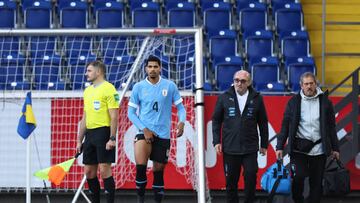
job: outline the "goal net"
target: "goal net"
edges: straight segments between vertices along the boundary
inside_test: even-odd
[[[102,60],[107,66],[106,79],[114,84],[120,95],[124,95],[119,110],[119,120],[117,140],[117,152],[116,163],[112,166],[117,189],[135,189],[135,163],[133,151],[133,139],[137,130],[127,118],[127,104],[132,86],[137,82],[145,78],[144,62],[151,54],[160,58],[162,65],[161,77],[169,79],[176,83],[184,100],[187,116],[184,136],[176,138],[177,113],[175,106],[173,109],[171,135],[171,147],[168,166],[165,174],[166,188],[179,189],[185,189],[198,188],[199,179],[198,170],[198,136],[202,135],[202,128],[197,125],[196,94],[193,90],[202,85],[202,78],[195,75],[203,72],[197,70],[200,58],[195,55],[197,49],[202,50],[202,43],[195,43],[195,33],[200,31],[194,29],[181,32],[173,30],[169,31],[163,30],[123,30],[58,30],[48,31],[36,30],[17,31],[0,32],[0,88],[2,92],[0,97],[2,104],[0,122],[1,133],[0,142],[0,190],[22,190],[25,186],[26,166],[26,142],[16,132],[18,121],[26,92],[32,90],[32,101],[33,109],[37,122],[37,127],[31,137],[31,174],[40,169],[68,160],[75,155],[76,139],[80,120],[83,113],[83,90],[90,84],[86,81],[85,74],[86,64],[94,60]],[[76,190],[84,174],[81,155],[64,179],[60,186],[51,185],[48,181],[46,186],[54,190]],[[31,189],[40,189],[44,187],[44,183],[33,177],[31,181]],[[148,176],[152,176],[151,169],[152,163],[148,162]]]

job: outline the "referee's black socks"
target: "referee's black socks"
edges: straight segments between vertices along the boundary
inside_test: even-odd
[[[154,177],[153,184],[154,198],[156,203],[160,203],[162,201],[164,194],[164,185],[163,172],[165,171],[161,170],[163,171],[154,171],[153,173]]]
[[[91,197],[92,201],[90,202],[95,203],[100,203],[100,185],[97,177],[91,179],[87,179],[88,184],[90,192],[91,192]]]
[[[114,176],[111,176],[105,179],[103,179],[105,192],[106,198],[107,199],[107,203],[114,203],[115,189],[115,183],[113,177]]]
[[[144,197],[146,184],[147,184],[146,169],[147,169],[146,165],[136,165],[136,182],[137,194],[142,198]]]

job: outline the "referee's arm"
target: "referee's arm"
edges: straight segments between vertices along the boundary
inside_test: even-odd
[[[109,135],[114,136],[116,136],[117,129],[118,123],[118,110],[117,108],[113,108],[108,110],[109,111],[110,119],[111,119],[110,126],[110,130],[111,134]]]
[[[81,151],[81,147],[83,139],[85,134],[86,128],[86,114],[84,110],[83,115],[83,116],[80,122],[80,126],[77,140],[77,152],[80,153]]]

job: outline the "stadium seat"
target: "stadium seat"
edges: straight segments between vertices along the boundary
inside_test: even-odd
[[[15,28],[16,26],[17,19],[16,8],[16,3],[12,1],[0,1],[0,28]]]
[[[254,3],[258,3],[261,1],[257,0],[235,0],[236,6],[236,12],[239,13],[242,9],[250,7],[249,6],[249,4]]]
[[[266,30],[267,28],[267,14],[266,5],[261,3],[250,3],[248,7],[242,9],[239,14],[240,29],[242,33],[247,32],[247,33],[252,32],[259,30]]]
[[[83,2],[69,2],[62,5],[64,6],[60,8],[60,23],[62,28],[86,28],[88,23],[87,4]]]
[[[281,52],[283,56],[284,60],[286,60],[289,58],[291,58],[306,57],[310,55],[310,45],[308,33],[305,31],[301,31],[297,32],[292,32],[290,36],[286,37],[284,37],[281,41]]]
[[[55,37],[45,37],[47,36],[38,37],[32,36],[34,37],[29,37],[28,46],[30,54],[30,57],[34,59],[38,58],[42,58],[45,56],[52,58],[53,55],[55,55],[56,49],[56,45],[57,41]]]
[[[202,14],[206,9],[211,8],[213,7],[214,3],[221,3],[226,1],[223,0],[199,0],[198,3],[199,1],[200,10]]]
[[[192,3],[194,6],[194,2],[190,1],[192,2],[190,2],[187,0],[164,0],[165,10],[167,13],[170,9],[177,8],[179,4],[180,3]]]
[[[176,65],[176,75],[178,82],[179,80],[178,85],[179,89],[190,89],[194,88],[191,86],[194,84],[195,78],[195,72],[192,71],[196,70],[192,67],[195,65],[195,58],[192,56],[190,56],[185,59],[187,60],[182,61]]]
[[[296,63],[292,63],[288,65],[287,69],[288,79],[289,86],[291,90],[295,92],[300,90],[300,83],[299,85],[300,77],[301,75],[306,72],[311,72],[314,74],[316,74],[316,67],[312,58],[302,58],[304,59]]]
[[[231,4],[223,2],[218,2],[220,3],[213,3],[213,6],[204,10],[204,27],[209,39],[213,35],[219,34],[217,33],[221,30],[225,30],[230,29],[231,23]]]
[[[106,37],[102,37],[100,40],[100,51],[103,55],[105,58],[110,57],[116,57],[126,55],[128,54],[127,49],[127,38],[123,36],[119,37],[120,36],[108,36]]]
[[[233,82],[233,75],[238,71],[243,69],[244,68],[243,64],[243,60],[240,57],[234,56],[230,57],[225,57],[223,61],[220,61],[216,62],[215,67],[215,78],[218,90],[222,91],[228,89],[231,85]]]
[[[168,26],[171,27],[194,27],[195,25],[195,7],[194,3],[187,2],[177,3],[176,7],[174,7],[168,10]]]
[[[124,77],[128,72],[131,68],[135,60],[135,58],[131,56],[123,55],[121,56],[106,58],[104,61],[107,67],[107,77],[108,81],[112,83],[115,87],[116,89],[120,89],[122,84],[122,83],[127,82],[124,80],[120,80],[128,77]]]
[[[25,27],[28,28],[51,28],[52,26],[52,9],[51,2],[47,1],[34,1],[32,5],[28,5],[24,10],[24,15]]]
[[[219,58],[219,57],[223,58],[227,56],[235,56],[237,53],[237,35],[236,31],[232,30],[222,30],[224,31],[219,31],[219,34],[214,36],[210,38],[210,46],[209,44],[210,54],[212,59]]]
[[[20,49],[21,45],[18,37],[10,37],[8,36],[4,37],[0,36],[0,58],[7,59],[11,59],[24,58],[21,56]]]
[[[97,58],[93,55],[82,55],[77,58],[73,57],[72,59],[68,61],[69,72],[68,72],[71,83],[72,89],[76,90],[77,89],[83,89],[88,85],[89,85],[85,76],[86,68],[85,66],[90,62],[97,60],[95,59]]]
[[[74,57],[76,60],[79,56],[83,55],[84,56],[90,55],[88,54],[92,52],[92,40],[90,37],[86,37],[79,36],[75,37],[65,37],[64,42],[64,47],[66,55],[69,59],[69,57]]]
[[[131,13],[134,9],[138,8],[141,8],[144,2],[145,3],[150,3],[154,1],[151,0],[129,0],[128,3],[130,6],[130,11]]]
[[[98,9],[106,6],[107,3],[111,3],[116,2],[124,4],[121,2],[116,1],[118,0],[92,0],[93,9],[96,11]]]
[[[259,58],[271,56],[273,55],[273,35],[271,31],[256,31],[254,35],[248,37],[245,42],[245,51],[248,59]]]
[[[282,38],[291,34],[292,31],[296,31],[303,30],[303,14],[301,4],[297,3],[293,3],[291,4],[285,4],[284,8],[278,9],[275,14],[275,25],[277,34]]]
[[[180,37],[175,37],[173,40],[172,44],[174,52],[174,54],[176,57],[176,63],[179,64],[186,63],[187,61],[188,63],[192,56],[193,58],[195,53],[196,52],[192,51],[189,53],[189,50],[195,50],[195,42],[193,37],[191,36],[182,36]]]
[[[271,0],[271,5],[273,13],[274,13],[279,9],[284,8],[286,4],[296,3],[295,2],[295,0]]]
[[[60,74],[61,60],[59,55],[55,56],[50,57],[49,56],[45,56],[42,58],[38,58],[32,61],[31,62],[34,75],[35,88],[39,90],[62,90],[66,89],[65,82],[60,80]]]
[[[96,14],[96,22],[97,28],[119,28],[123,27],[124,22],[123,3],[117,2],[107,2],[104,6],[100,6],[95,10]]]
[[[254,63],[251,67],[251,73],[253,84],[256,90],[266,92],[281,92],[285,91],[285,87],[284,84],[279,82],[280,80],[279,62],[277,58],[273,57],[263,57],[260,62]]]
[[[70,2],[76,2],[74,3],[80,2],[84,2],[87,0],[57,0],[57,7],[59,12],[62,8],[67,7],[72,3]]]
[[[140,28],[154,28],[159,26],[160,22],[160,18],[159,13],[160,11],[159,4],[154,2],[146,2],[148,3],[143,3],[142,2],[141,7],[135,8],[132,12],[132,23],[133,27]]]
[[[0,77],[0,88],[10,90],[19,90],[30,89],[30,83],[24,80],[25,68],[25,64],[26,60],[24,56],[20,54],[17,54],[15,58],[11,55],[6,56],[8,57],[2,57],[0,61],[0,67],[1,71],[0,72],[1,76]]]

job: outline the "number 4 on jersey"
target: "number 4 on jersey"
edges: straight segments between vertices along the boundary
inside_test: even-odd
[[[153,111],[154,109],[157,113],[158,111],[158,102],[155,102],[153,105],[152,109],[153,107]]]

